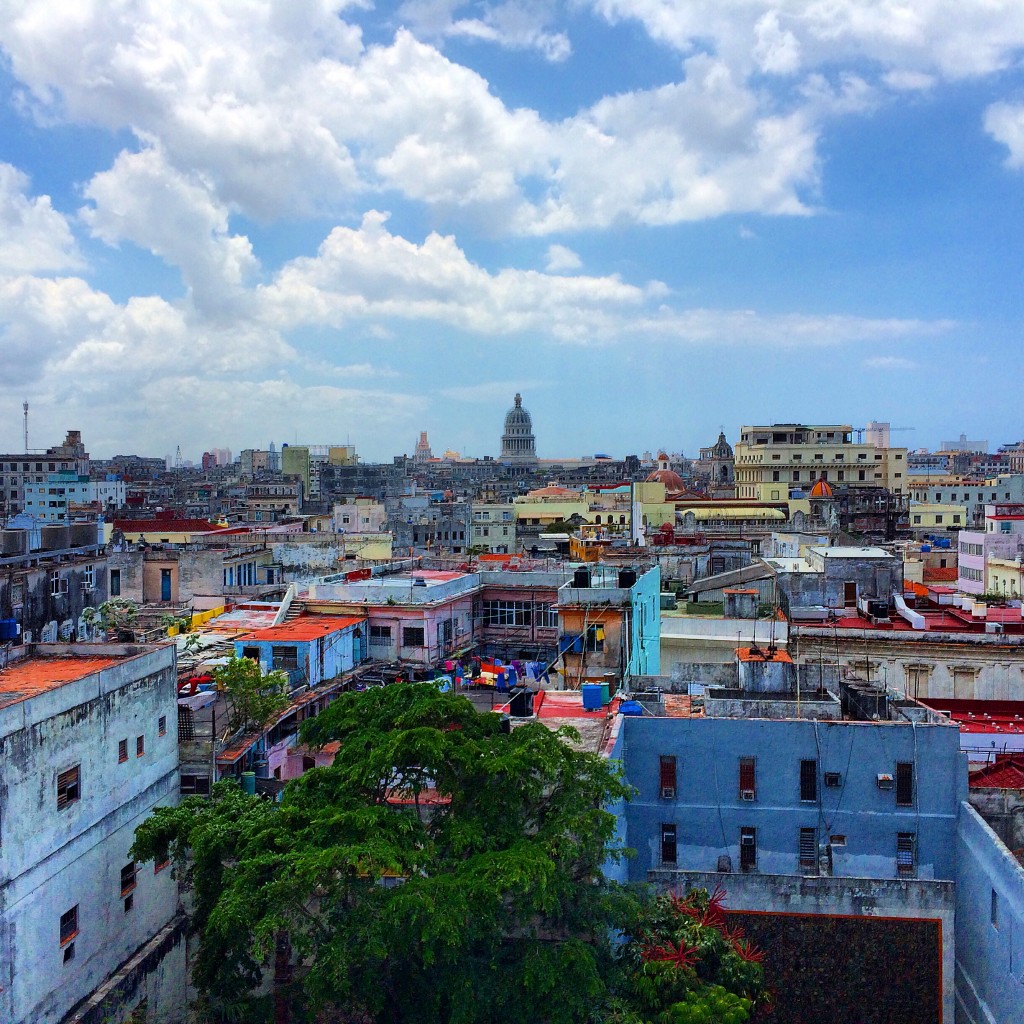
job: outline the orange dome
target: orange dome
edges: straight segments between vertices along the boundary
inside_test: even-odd
[[[664,469],[654,470],[646,479],[646,482],[662,482],[665,486],[667,494],[668,493],[685,491],[686,486],[681,477],[675,471]]]
[[[822,479],[818,479],[811,488],[809,497],[814,498],[833,498],[833,493],[832,488],[826,480]]]

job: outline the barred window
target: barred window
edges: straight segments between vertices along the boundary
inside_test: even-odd
[[[915,871],[915,834],[910,832],[897,833],[896,850],[896,858],[897,874],[906,876],[913,875]]]

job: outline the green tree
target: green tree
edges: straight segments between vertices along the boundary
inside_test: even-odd
[[[136,637],[135,628],[138,617],[138,608],[135,602],[125,598],[113,598],[102,603],[96,608],[86,608],[83,612],[83,618],[87,626],[91,629],[100,631],[104,636],[111,632],[115,632],[117,640],[134,641]]]
[[[233,657],[225,664],[214,669],[213,678],[222,691],[229,706],[229,728],[233,731],[239,729],[260,729],[267,725],[289,705],[288,678],[285,672],[273,671],[264,675],[258,662],[253,659]]]
[[[744,1024],[756,1009],[765,1008],[763,954],[744,936],[740,927],[729,927],[724,909],[724,892],[720,889],[709,895],[707,891],[699,888],[684,898],[662,894],[645,905],[625,933],[627,939],[620,952],[620,974],[615,994],[600,1017],[603,1024]]]
[[[304,743],[341,743],[333,766],[311,770],[287,786],[279,805],[243,795],[235,785],[218,784],[210,801],[188,800],[175,809],[159,809],[138,831],[134,855],[143,861],[171,853],[194,897],[193,925],[199,936],[195,978],[206,1020],[257,1019],[254,991],[275,946],[286,935],[297,966],[292,1003],[325,1019],[438,1024],[584,1022],[603,1001],[616,958],[611,935],[637,917],[639,898],[604,877],[601,865],[623,855],[607,805],[628,797],[629,790],[608,760],[572,747],[572,730],[555,733],[534,722],[506,731],[499,716],[478,713],[464,696],[440,693],[432,684],[402,684],[343,695],[301,729]]]

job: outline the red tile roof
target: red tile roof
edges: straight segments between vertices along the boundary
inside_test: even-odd
[[[364,617],[325,615],[303,615],[289,622],[256,630],[243,638],[270,642],[283,641],[308,641],[366,622]]]
[[[970,788],[1024,789],[1024,755],[1013,755],[1007,758],[999,760],[970,774],[969,783]]]
[[[934,567],[936,568],[925,567],[923,570],[923,579],[925,583],[938,583],[955,582],[958,577],[958,571],[956,567]]]

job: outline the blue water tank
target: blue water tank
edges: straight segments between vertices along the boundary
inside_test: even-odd
[[[18,625],[16,619],[0,619],[0,642],[11,641],[17,638],[18,634]]]
[[[642,716],[643,712],[643,707],[639,702],[631,700],[622,702],[619,707],[619,711],[622,715],[631,716]]]
[[[932,546],[929,544],[921,544],[921,552],[929,552],[932,550]]]
[[[583,706],[585,710],[600,710],[603,706],[603,701],[602,686],[599,684],[584,684],[581,688],[582,694]]]

